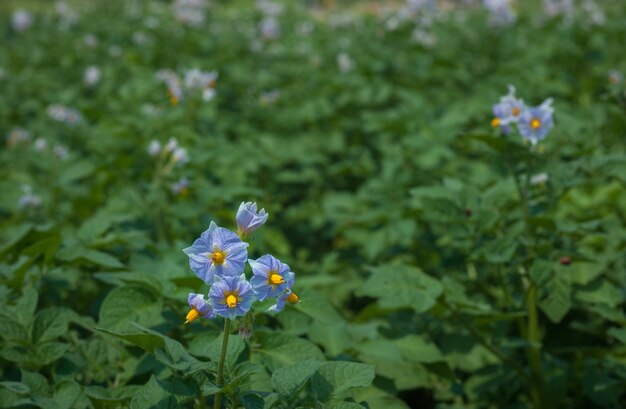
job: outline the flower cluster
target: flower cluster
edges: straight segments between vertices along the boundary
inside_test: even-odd
[[[151,140],[148,146],[148,153],[154,157],[160,156],[167,160],[168,156],[170,160],[165,162],[171,163],[171,166],[178,164],[182,165],[189,161],[189,157],[186,149],[178,146],[177,138],[171,137],[163,147],[158,140]]]
[[[71,108],[58,104],[55,104],[48,106],[47,111],[49,117],[55,121],[64,123],[68,125],[74,125],[82,121],[82,116],[78,110]]]
[[[22,195],[18,201],[19,207],[23,209],[33,208],[37,208],[41,206],[42,200],[40,196],[33,193],[33,188],[29,185],[22,185]]]
[[[31,138],[31,134],[27,130],[20,128],[13,128],[7,136],[7,146],[14,146],[20,144],[27,143]]]
[[[206,284],[210,286],[207,301],[202,294],[189,293],[188,303],[191,309],[186,318],[188,323],[200,317],[211,318],[219,316],[229,319],[245,316],[255,301],[276,300],[275,304],[268,310],[278,312],[284,309],[286,302],[298,303],[298,296],[292,291],[295,281],[295,275],[287,264],[283,263],[272,255],[266,254],[255,260],[248,259],[248,244],[244,241],[248,235],[260,227],[267,221],[268,215],[263,208],[258,212],[256,203],[241,203],[236,215],[237,234],[212,222],[207,230],[189,247],[183,250],[188,256],[191,269]],[[244,273],[246,262],[252,267],[252,278],[248,281]]]
[[[490,14],[490,23],[494,26],[506,26],[510,25],[515,22],[516,16],[511,7],[511,0],[483,0],[483,4]]]
[[[509,93],[501,97],[499,102],[493,106],[493,111],[494,117],[491,123],[493,127],[500,127],[505,134],[511,133],[513,125],[517,124],[517,128],[522,137],[533,145],[535,145],[546,137],[551,128],[554,126],[552,100],[551,98],[545,100],[541,105],[534,107],[529,107],[524,104],[523,100],[516,97],[516,91],[514,86],[509,85]]]
[[[192,27],[197,27],[201,26],[205,23],[207,4],[205,0],[176,0],[173,4],[173,14],[175,19],[184,25]]]
[[[176,105],[185,98],[185,89],[189,92],[199,92],[205,102],[211,101],[215,97],[216,93],[215,88],[218,75],[216,71],[205,72],[198,69],[187,70],[184,75],[184,83],[180,78],[177,73],[169,69],[162,69],[157,72],[157,78],[166,84],[168,94],[172,105]]]

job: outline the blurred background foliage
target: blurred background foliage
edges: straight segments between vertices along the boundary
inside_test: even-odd
[[[206,291],[189,268],[183,251],[213,221],[230,228],[239,202],[254,200],[270,214],[270,221],[252,237],[250,258],[270,252],[291,266],[302,303],[270,316],[258,307],[253,338],[245,342],[233,336],[227,367],[230,389],[241,407],[420,408],[623,408],[626,404],[626,188],[624,50],[626,3],[605,1],[511,1],[511,16],[490,1],[333,2],[165,1],[50,2],[25,0],[0,3],[0,135],[7,135],[0,156],[0,407],[202,407],[212,397],[221,323],[208,321],[183,327],[187,293]],[[556,126],[536,150],[490,127],[491,107],[512,83],[530,106],[553,97]],[[182,78],[192,68],[219,73],[210,102],[189,91],[174,105],[157,73],[167,68]],[[147,152],[151,139],[165,145],[171,136],[188,151],[189,161],[170,168]],[[84,74],[92,65],[100,72],[94,84]]]

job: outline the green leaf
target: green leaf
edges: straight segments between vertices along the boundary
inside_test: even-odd
[[[108,294],[102,303],[99,315],[99,325],[114,331],[132,329],[131,322],[137,322],[143,325],[152,325],[161,321],[161,311],[162,307],[160,298],[156,297],[154,293],[145,287],[131,285],[115,288]]]
[[[173,379],[170,381],[157,380],[153,375],[147,383],[136,391],[131,400],[130,405],[130,409],[143,409],[147,408],[162,409],[175,409],[180,408],[180,403],[187,400],[191,399],[197,395],[197,388],[193,385],[185,382],[179,379]]]
[[[79,397],[81,392],[81,387],[75,382],[71,380],[65,380],[58,383],[55,387],[54,395],[53,399],[60,407],[69,409],[74,407],[75,403]]]
[[[314,321],[309,331],[309,338],[313,341],[323,346],[328,355],[334,356],[339,354],[350,346],[351,341],[347,326],[345,322],[341,322],[330,324],[324,323],[320,321]]]
[[[13,318],[9,316],[0,315],[0,337],[6,340],[13,341],[26,341],[29,337],[27,329],[25,328]]]
[[[292,396],[304,383],[308,381],[313,374],[324,364],[324,362],[315,360],[307,360],[279,368],[274,371],[271,378],[273,387],[279,394],[286,398],[292,397]]]
[[[626,328],[620,328],[612,327],[614,328],[610,328],[607,332],[607,336],[608,335],[612,336],[621,342],[625,344],[626,344]]]
[[[327,362],[317,370],[311,379],[313,390],[321,401],[326,402],[332,399],[342,397],[350,388],[370,386],[375,376],[374,369],[374,365],[350,362]]]
[[[263,398],[259,395],[254,393],[245,393],[238,396],[238,398],[242,406],[246,409],[263,409],[265,406],[265,402]]]
[[[10,391],[21,395],[30,393],[30,388],[26,385],[20,382],[8,381],[0,381],[0,386],[2,386]]]
[[[47,365],[56,361],[63,356],[68,349],[68,345],[63,343],[57,342],[47,342],[43,343],[40,343],[36,345],[32,359],[32,364],[39,366],[43,366]]]
[[[569,284],[566,279],[560,275],[556,274],[550,281],[547,286],[546,290],[548,294],[546,298],[540,301],[539,306],[552,322],[559,323],[571,308],[571,292]]]
[[[229,371],[233,369],[236,364],[237,360],[245,348],[245,343],[242,338],[237,335],[230,334],[228,341],[225,364],[225,366]],[[209,342],[205,343],[206,352],[206,356],[210,358],[212,361],[219,362],[223,338],[223,334],[220,334]]]
[[[157,348],[164,348],[164,342],[163,337],[150,333],[120,333],[103,328],[95,328],[100,331],[117,337],[125,340],[140,347],[145,350],[152,353]]]
[[[412,308],[417,312],[424,312],[430,309],[435,304],[437,299],[442,293],[442,286],[437,280],[425,274],[418,268],[412,266],[402,265],[387,265],[379,267],[371,268],[373,275],[362,285],[357,294],[379,298],[380,305],[384,308]]]
[[[16,226],[12,226],[8,228],[2,228],[2,238],[0,248],[0,254],[4,253],[5,251],[9,249],[20,241],[32,230],[33,226],[31,223],[24,223]]]
[[[257,332],[257,339],[261,346],[254,351],[260,354],[261,360],[270,371],[273,371],[280,367],[293,364],[297,362],[309,359],[324,361],[324,356],[320,350],[312,343],[304,339],[282,334],[276,334]]]
[[[338,403],[333,403],[328,407],[331,409],[365,409],[365,407],[357,403],[351,402],[336,402]]]
[[[33,326],[32,338],[34,343],[53,340],[65,334],[66,334],[70,315],[65,308],[54,307],[41,310],[36,314]]]

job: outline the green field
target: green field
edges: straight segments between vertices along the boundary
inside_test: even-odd
[[[0,408],[86,408],[547,409],[626,408],[626,166],[626,2],[605,0],[327,1],[130,0],[49,2],[32,0],[0,3],[0,288]],[[257,202],[257,210],[240,207],[241,202]]]

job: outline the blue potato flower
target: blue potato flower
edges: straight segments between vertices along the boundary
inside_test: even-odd
[[[209,303],[205,300],[204,295],[201,294],[189,293],[188,299],[188,303],[191,309],[187,315],[185,323],[189,323],[195,320],[200,317],[208,319],[215,318],[216,315]]]
[[[238,233],[240,237],[245,237],[265,223],[268,219],[268,215],[264,208],[257,212],[257,204],[252,202],[242,202],[237,212],[236,217],[238,228]]]
[[[295,274],[291,272],[289,266],[268,254],[256,260],[248,260],[254,274],[251,279],[251,283],[256,297],[260,302],[271,297],[275,297],[287,290],[293,288],[295,280]]]
[[[505,133],[509,133],[511,130],[510,124],[518,122],[525,107],[523,100],[515,97],[516,88],[512,85],[508,85],[509,93],[506,95],[501,97],[499,103],[494,105],[493,109],[494,118],[491,125],[495,127],[500,126]]]
[[[531,144],[536,145],[540,140],[544,140],[550,130],[554,125],[553,114],[552,99],[546,99],[540,106],[526,109],[522,114],[519,123],[519,129],[520,133],[524,139],[528,140]]]
[[[214,311],[219,315],[225,318],[232,319],[239,316],[244,316],[250,309],[251,305],[255,300],[251,285],[245,278],[244,273],[239,276],[217,276],[209,292],[209,300]]]
[[[194,242],[192,246],[182,250],[189,256],[190,266],[197,276],[201,279],[208,285],[212,284],[215,276],[232,276],[237,277],[243,272],[247,255],[247,250],[248,244],[243,242],[236,234],[229,230],[218,226],[212,221],[210,227]]]
[[[270,307],[269,307],[267,311],[274,312],[280,312],[284,309],[287,302],[294,304],[299,302],[299,297],[293,292],[290,290],[285,292],[278,296],[276,300],[276,304]]]

